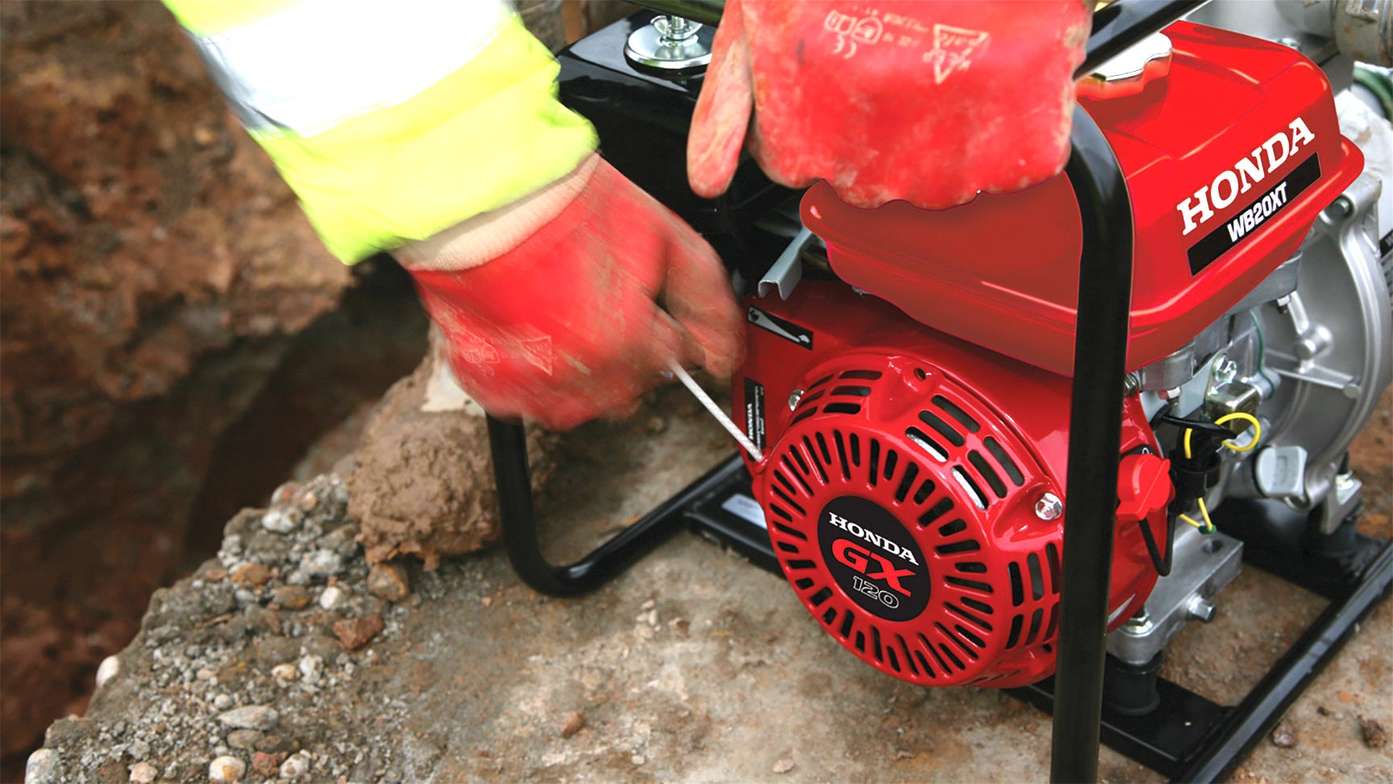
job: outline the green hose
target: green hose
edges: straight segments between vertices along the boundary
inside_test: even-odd
[[[1361,63],[1357,63],[1354,70],[1353,81],[1371,92],[1378,101],[1385,119],[1393,120],[1393,78],[1390,78],[1388,70],[1371,66]]]

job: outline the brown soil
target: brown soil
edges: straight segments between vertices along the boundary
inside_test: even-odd
[[[441,558],[475,552],[498,537],[497,502],[488,448],[486,420],[482,412],[446,375],[437,351],[430,354],[412,375],[393,386],[367,423],[349,479],[350,515],[359,521],[368,560],[375,563],[404,555],[419,557],[433,571]],[[529,442],[534,487],[542,487],[553,465],[548,456],[556,437],[530,427]]]

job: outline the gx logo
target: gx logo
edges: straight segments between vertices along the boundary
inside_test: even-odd
[[[913,575],[913,571],[909,569],[896,569],[892,562],[875,553],[869,551],[846,539],[838,539],[832,545],[832,552],[835,558],[843,564],[869,578],[882,581],[891,589],[905,596],[910,596],[910,591],[903,586],[900,580]]]

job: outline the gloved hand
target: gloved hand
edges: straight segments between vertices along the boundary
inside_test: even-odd
[[[743,321],[716,253],[695,231],[596,155],[567,177],[508,207],[478,216],[432,238],[400,248],[395,253],[413,275],[425,307],[447,342],[450,363],[462,386],[491,414],[526,417],[562,430],[600,416],[631,413],[640,394],[659,381],[670,360],[704,366],[718,377],[731,374],[741,358]]]
[[[752,108],[755,122],[748,138],[752,154],[770,178],[789,187],[803,187],[820,178],[830,183],[844,201],[867,208],[900,198],[925,208],[943,208],[972,200],[978,191],[1014,191],[1056,174],[1066,162],[1074,91],[1073,70],[1082,62],[1090,19],[1084,0],[1036,0],[1030,3],[951,0],[839,0],[811,3],[804,0],[728,0],[715,38],[713,56],[693,117],[687,159],[689,178],[696,193],[711,198],[726,190],[737,165]]]

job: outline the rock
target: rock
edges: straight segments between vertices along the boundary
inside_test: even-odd
[[[284,753],[270,753],[258,751],[253,753],[251,767],[254,774],[262,778],[271,779],[277,776],[281,762],[287,757]]]
[[[1291,748],[1297,745],[1297,741],[1295,733],[1292,727],[1286,722],[1281,722],[1272,732],[1270,738],[1272,744],[1280,748]]]
[[[266,511],[261,518],[260,523],[264,529],[277,533],[288,533],[298,528],[300,524],[299,516],[277,508],[273,508]]]
[[[217,694],[213,699],[212,704],[215,709],[220,710],[225,710],[232,705],[232,701],[231,697],[225,694]]]
[[[303,778],[309,772],[310,762],[308,753],[302,750],[289,757],[280,765],[279,774],[281,778],[293,781]]]
[[[322,671],[323,665],[323,660],[320,656],[306,655],[299,660],[297,669],[301,677],[308,683],[314,683],[318,681]]]
[[[571,712],[567,718],[560,731],[561,737],[569,739],[578,733],[586,725],[586,717],[581,711]]]
[[[788,757],[783,757],[775,762],[771,769],[774,774],[784,774],[793,770],[795,766],[794,760]]]
[[[301,646],[300,642],[294,639],[277,635],[257,637],[252,644],[252,651],[254,659],[264,667],[270,667],[293,660],[298,654]]]
[[[322,635],[315,634],[301,639],[301,644],[297,651],[303,650],[306,655],[316,656],[328,661],[342,652],[342,647],[335,639]]]
[[[118,675],[120,671],[120,660],[114,655],[108,656],[102,660],[98,667],[95,678],[96,687],[99,689],[112,679]]]
[[[60,784],[60,778],[58,769],[59,757],[53,750],[46,748],[40,748],[29,755],[25,767],[25,784]]]
[[[256,730],[246,729],[238,729],[228,733],[227,740],[228,745],[235,749],[250,751],[254,749],[262,734]]]
[[[237,608],[234,591],[231,585],[224,583],[218,583],[201,592],[198,598],[201,612],[206,616],[215,616],[231,612]]]
[[[300,569],[312,577],[327,577],[339,575],[344,569],[343,557],[332,550],[320,549],[306,555],[301,561]]]
[[[323,548],[331,550],[347,560],[357,554],[359,545],[356,540],[357,529],[350,526],[344,526],[333,530],[321,538],[320,543]]]
[[[210,763],[208,771],[208,779],[219,784],[226,784],[239,781],[246,772],[246,764],[239,758],[230,756],[219,756]]]
[[[297,679],[299,675],[299,671],[295,664],[288,663],[281,663],[271,669],[272,676],[279,681],[288,682]]]
[[[256,749],[261,752],[281,755],[282,759],[295,746],[286,736],[270,733],[263,735],[257,744]]]
[[[499,532],[485,418],[482,410],[458,387],[440,354],[437,337],[432,334],[432,351],[412,375],[393,386],[370,417],[355,454],[356,464],[349,476],[349,515],[360,522],[359,536],[371,564],[407,555],[421,559],[428,569],[435,569],[441,557],[474,552],[496,540]],[[542,487],[553,471],[553,463],[548,456],[554,450],[557,436],[529,427],[528,442],[533,487]]]
[[[249,705],[226,711],[218,715],[218,720],[225,726],[240,729],[269,730],[275,727],[279,719],[279,714],[275,709],[264,705]]]
[[[346,593],[343,589],[336,585],[332,585],[325,588],[321,593],[318,602],[319,606],[326,610],[331,610],[341,604],[345,598]]]
[[[301,585],[283,585],[275,588],[272,593],[272,604],[283,609],[298,610],[309,605],[312,600],[310,592]]]
[[[367,585],[370,593],[386,601],[397,602],[407,598],[410,594],[410,586],[405,570],[396,564],[386,563],[375,564],[370,570],[367,579]]]
[[[385,627],[380,615],[374,614],[365,617],[341,620],[333,624],[332,628],[340,643],[346,651],[353,651],[360,649],[373,639]]]
[[[256,604],[250,604],[244,611],[244,618],[251,633],[279,633],[281,629],[281,621],[279,613]]]
[[[230,578],[235,584],[246,587],[259,587],[267,582],[271,575],[270,570],[264,565],[257,563],[242,563],[233,568],[230,572]]]
[[[263,530],[256,530],[251,535],[245,549],[248,556],[257,562],[267,564],[276,564],[287,560],[293,544],[292,540],[288,537]]]
[[[1380,722],[1375,719],[1361,716],[1359,720],[1361,737],[1366,747],[1373,749],[1383,749],[1387,744],[1387,732]]]
[[[129,768],[129,782],[132,784],[151,784],[158,778],[159,772],[157,768],[150,763],[141,761],[136,763]]]

